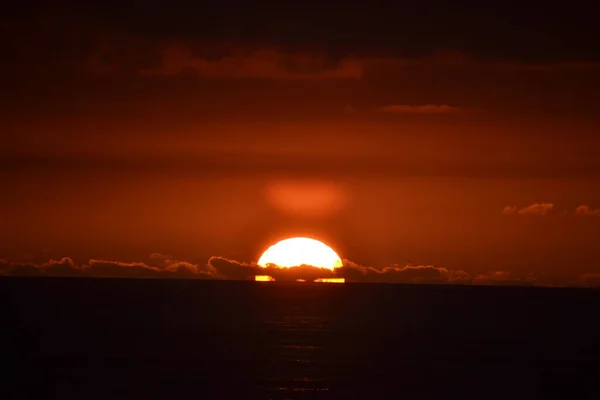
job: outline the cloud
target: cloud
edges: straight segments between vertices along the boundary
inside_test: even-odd
[[[505,206],[502,211],[502,214],[507,215],[517,214],[518,209],[516,206]]]
[[[452,270],[447,268],[430,265],[410,265],[402,266],[394,265],[379,269],[360,265],[345,259],[343,267],[336,271],[336,275],[343,277],[349,282],[394,283],[456,284],[475,285],[510,286],[542,286],[546,287],[573,286],[581,286],[582,278],[576,278],[549,276],[545,273],[533,273],[517,274],[507,271],[501,271],[495,270],[484,273],[472,274],[463,270]],[[600,274],[586,274],[588,286],[594,286],[596,277],[600,277]],[[596,286],[600,286],[599,280]]]
[[[246,263],[217,256],[213,256],[208,259],[207,266],[215,271],[215,278],[225,279],[244,280],[252,279],[256,274],[261,275],[258,271],[259,266],[255,263]]]
[[[151,253],[149,257],[152,259],[159,260],[168,260],[172,258],[173,257],[169,256],[159,253]]]
[[[471,283],[477,285],[496,285],[519,286],[533,286],[542,283],[533,275],[527,275],[524,277],[517,277],[508,271],[491,271],[486,274],[479,274],[474,277],[473,278]]]
[[[210,58],[193,53],[188,46],[182,43],[170,43],[160,47],[161,67],[141,70],[142,75],[173,75],[187,71],[196,73],[200,76],[219,78],[241,78],[286,79],[302,80],[311,79],[350,79],[361,78],[363,74],[362,66],[356,61],[351,59],[335,59],[323,55],[304,52],[287,52],[274,48],[252,49],[248,50],[232,49],[230,53],[214,58]]]
[[[502,209],[502,214],[507,215],[512,215],[516,214],[523,215],[538,215],[542,216],[547,214],[554,209],[554,205],[551,203],[535,203],[528,206],[524,207],[520,209],[516,206],[507,206]]]
[[[600,62],[558,62],[526,63],[516,60],[483,60],[463,52],[435,52],[419,57],[403,57],[399,56],[377,57],[365,54],[356,56],[344,55],[331,56],[325,52],[310,51],[302,48],[288,49],[262,44],[251,46],[232,45],[227,43],[214,43],[186,41],[156,43],[147,39],[121,33],[114,33],[96,39],[97,47],[88,51],[86,67],[89,71],[98,74],[111,74],[127,72],[135,72],[144,76],[170,76],[188,72],[202,77],[243,79],[245,78],[283,80],[359,79],[371,76],[395,74],[405,76],[416,71],[428,73],[434,72],[455,71],[494,73],[517,73],[524,71],[541,74],[600,70]],[[443,104],[407,105],[384,106],[379,111],[401,113],[447,113],[461,111],[460,108]]]
[[[305,265],[289,268],[281,268],[271,265],[262,268],[255,263],[242,262],[213,255],[204,266],[183,261],[174,261],[167,265],[159,267],[149,265],[143,262],[130,262],[93,259],[79,265],[70,258],[52,259],[44,263],[14,262],[0,259],[0,276],[43,277],[85,277],[108,278],[212,279],[223,280],[246,280],[253,281],[256,275],[270,276],[277,281],[313,281],[336,278],[344,278],[346,282],[363,283],[449,284],[511,286],[553,286],[596,287],[600,286],[600,273],[594,272],[568,276],[550,276],[544,273],[533,273],[517,274],[513,272],[495,270],[484,273],[473,274],[461,269],[454,270],[439,266],[429,265],[390,265],[380,268],[361,265],[348,260],[343,260],[343,266],[333,271],[326,269]]]
[[[205,271],[200,270],[197,265],[187,262],[182,262],[178,261],[168,265],[164,270],[167,271],[179,274],[189,274],[193,275],[200,274],[205,274],[208,276],[215,276],[209,268]]]
[[[0,260],[0,275],[9,276],[52,276],[61,277],[82,276],[82,267],[75,264],[71,258],[67,257],[64,257],[58,260],[52,259],[44,263],[39,264],[31,262],[13,262],[5,260]]]
[[[438,267],[431,265],[421,265],[415,266],[411,265],[401,266],[394,265],[383,268],[381,273],[385,280],[391,282],[422,283],[458,283],[465,282],[470,280],[470,275],[464,271],[452,271],[442,267]]]
[[[594,61],[572,61],[568,62],[562,62],[540,63],[522,63],[514,64],[513,68],[522,70],[527,71],[571,71],[592,70],[596,70],[600,69],[600,62]]]
[[[298,79],[318,79],[363,78],[369,70],[391,70],[402,74],[433,69],[444,71],[449,69],[471,71],[528,71],[539,73],[562,71],[598,71],[600,63],[596,61],[575,61],[523,62],[514,57],[501,61],[479,58],[476,54],[468,54],[459,49],[452,51],[438,51],[434,49],[419,56],[411,50],[404,51],[396,46],[392,49],[373,52],[370,46],[352,49],[352,57],[347,50],[335,49],[336,56],[327,55],[325,51],[311,51],[308,43],[294,45],[288,42],[285,47],[272,45],[279,41],[273,37],[260,39],[252,46],[242,45],[224,37],[214,41],[187,39],[174,40],[169,36],[149,35],[116,29],[98,21],[69,13],[46,12],[25,18],[3,21],[3,34],[0,43],[11,55],[10,70],[14,70],[13,66],[18,66],[20,72],[47,72],[51,78],[66,71],[105,75],[142,73],[148,76],[172,75],[191,70],[201,76],[237,78]]]
[[[443,73],[448,70],[472,72],[509,73],[524,71],[539,73],[560,73],[566,71],[600,71],[600,62],[561,62],[527,63],[515,60],[483,60],[463,52],[436,52],[418,57],[402,57],[398,56],[376,57],[367,54],[353,56],[343,55],[332,56],[324,52],[310,51],[302,48],[288,49],[266,45],[243,46],[224,43],[213,43],[185,41],[162,43],[152,43],[130,35],[114,34],[110,40],[103,38],[101,47],[90,53],[88,64],[93,72],[105,74],[136,70],[142,76],[168,76],[189,72],[201,77],[242,79],[246,78],[282,80],[358,79],[390,73],[403,76],[419,71],[427,73],[436,72]],[[400,104],[381,107],[380,112],[417,114],[450,113],[464,111],[457,107],[441,104],[410,105]],[[158,63],[150,64],[145,60],[158,59]],[[144,54],[136,57],[128,56],[132,52]]]
[[[570,62],[558,61],[548,61],[526,62],[519,59],[509,58],[502,60],[497,59],[493,60],[480,58],[463,51],[433,51],[430,53],[415,57],[401,57],[397,56],[377,57],[363,57],[359,59],[366,70],[403,71],[413,71],[417,70],[424,71],[438,70],[467,71],[506,72],[513,72],[526,71],[544,73],[550,72],[579,71],[595,71],[600,69],[600,61],[574,61]]]
[[[553,209],[554,205],[551,203],[535,203],[531,205],[530,205],[519,210],[518,213],[522,215],[545,215],[550,211]]]
[[[395,265],[387,266],[381,269],[370,267],[362,266],[348,260],[344,260],[343,267],[336,271],[337,276],[345,278],[349,282],[363,282],[416,283],[468,283],[471,278],[470,274],[462,270],[453,271],[449,270],[444,267],[438,267],[430,265],[407,265],[403,266]]]
[[[212,279],[216,278],[215,271],[209,266],[201,266],[187,262],[166,260],[164,267],[155,267],[142,262],[124,262],[118,261],[96,260],[91,259],[83,268],[85,276],[96,277],[116,277],[139,278],[183,278],[206,279]]]
[[[573,282],[571,283],[576,286],[593,287],[600,287],[600,273],[585,273],[578,277],[578,279]]]
[[[277,281],[287,280],[288,281],[295,281],[299,279],[309,282],[319,279],[340,277],[335,273],[337,272],[328,269],[305,265],[288,268],[281,268],[274,266],[268,266],[263,269],[265,274],[273,277]]]
[[[194,264],[186,262],[172,262],[161,267],[152,266],[142,262],[130,262],[92,259],[85,264],[78,265],[70,258],[64,257],[59,260],[51,259],[47,262],[38,264],[27,262],[11,262],[4,260],[0,260],[0,275],[9,276],[38,276],[61,277],[84,277],[127,278],[185,278],[206,279],[215,278],[214,271],[207,267],[202,268]]]
[[[280,268],[274,265],[268,265],[264,267],[259,266],[255,263],[246,263],[228,259],[223,257],[213,256],[208,261],[208,265],[215,270],[216,277],[220,279],[237,280],[253,280],[256,275],[270,276],[277,281],[295,281],[299,279],[306,281],[312,281],[322,278],[333,278],[340,277],[339,273],[327,269],[306,265],[302,265],[289,268]]]
[[[376,111],[380,112],[396,114],[440,114],[455,113],[461,111],[461,108],[451,106],[444,104],[407,105],[396,104],[394,105],[388,105],[377,109]]]
[[[585,216],[600,217],[600,209],[594,209],[587,205],[581,205],[577,207],[575,211],[577,215]]]
[[[156,277],[161,274],[161,269],[156,267],[152,267],[140,262],[126,262],[103,260],[98,260],[92,259],[85,267],[86,276],[99,277],[117,277],[140,278],[149,278]]]

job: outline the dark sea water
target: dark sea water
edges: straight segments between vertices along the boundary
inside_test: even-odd
[[[155,280],[66,279],[0,279],[2,398],[111,399],[203,399],[322,399],[567,398],[600,399],[600,290],[409,285],[321,284]]]

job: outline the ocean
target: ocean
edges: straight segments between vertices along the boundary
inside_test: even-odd
[[[591,289],[378,284],[322,284],[230,281],[97,279],[71,278],[4,278],[0,280],[0,300],[2,367],[2,398],[77,399],[326,399],[563,398],[600,398],[600,291]]]

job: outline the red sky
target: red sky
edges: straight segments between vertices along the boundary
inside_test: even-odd
[[[276,36],[256,28],[243,33],[212,28],[194,33],[180,14],[178,30],[172,16],[164,17],[164,29],[150,30],[125,9],[122,20],[112,10],[17,12],[5,22],[0,43],[9,61],[2,63],[0,172],[3,194],[0,198],[0,257],[9,261],[42,263],[51,258],[71,257],[78,265],[93,259],[148,263],[152,252],[205,267],[211,255],[251,264],[271,242],[293,235],[308,235],[324,240],[351,262],[380,269],[393,264],[428,266],[490,277],[531,278],[570,282],[600,271],[600,164],[598,152],[600,61],[581,46],[560,52],[552,43],[576,43],[580,39],[555,28],[531,27],[534,33],[501,27],[480,31],[492,46],[462,40],[468,32],[441,26],[421,38],[413,25],[402,29],[414,40],[394,43],[388,36],[404,37],[402,32],[379,30],[343,40],[331,30],[307,29],[301,41],[282,24],[269,25]],[[339,26],[341,31],[356,16],[350,10]],[[90,19],[91,13],[107,12],[106,18]]]

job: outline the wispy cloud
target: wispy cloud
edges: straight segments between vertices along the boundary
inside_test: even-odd
[[[172,43],[162,46],[160,52],[162,61],[160,67],[142,70],[142,75],[172,75],[191,70],[201,76],[221,78],[301,79],[350,79],[361,78],[363,74],[362,66],[356,61],[351,59],[344,59],[334,60],[323,55],[303,52],[287,52],[274,48],[245,50],[237,49],[219,58],[206,58],[194,54],[184,43]]]
[[[536,215],[543,216],[547,214],[554,209],[554,203],[535,203],[522,208],[518,208],[517,206],[505,206],[502,211],[502,214],[507,215],[515,215],[513,214],[522,215]]]
[[[577,215],[584,216],[600,217],[600,209],[594,209],[587,205],[581,205],[577,207],[575,211]]]
[[[516,206],[505,206],[502,211],[502,214],[506,215],[510,215],[515,214],[518,212],[518,207]]]
[[[522,215],[545,215],[553,209],[554,205],[551,203],[535,203],[530,205],[519,210],[518,213]]]
[[[385,113],[398,114],[440,114],[455,113],[463,110],[458,107],[451,106],[444,104],[434,104],[414,105],[396,104],[392,104],[394,105],[389,105],[378,108],[376,111]]]

